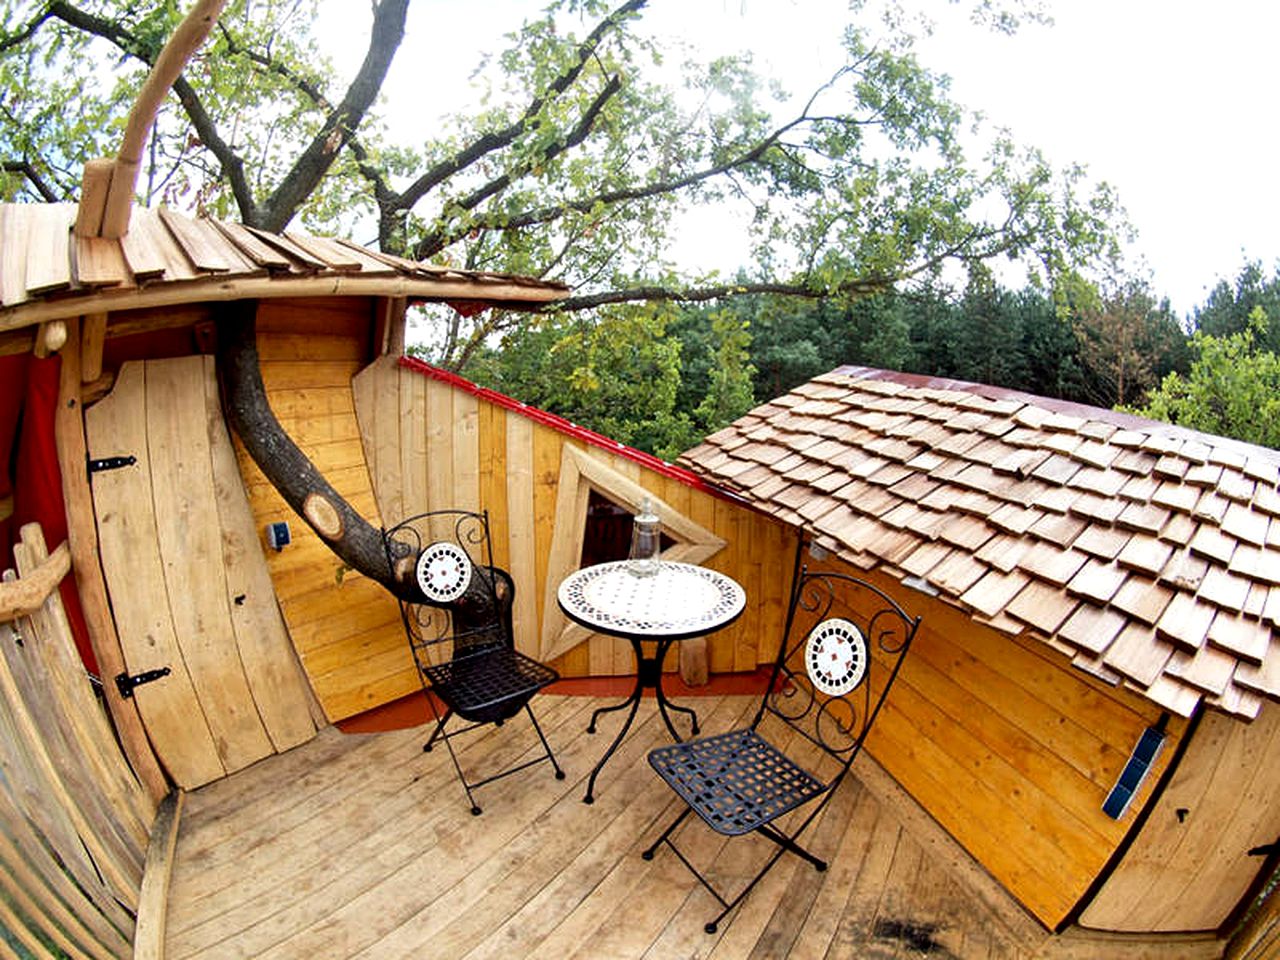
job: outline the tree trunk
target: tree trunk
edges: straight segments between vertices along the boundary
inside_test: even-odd
[[[416,552],[407,544],[395,544],[395,563],[389,562],[382,531],[368,522],[344,500],[284,430],[270,408],[261,376],[256,340],[256,301],[232,302],[218,319],[217,366],[229,422],[244,444],[248,453],[288,504],[348,566],[381,584],[401,600],[466,611],[471,618],[484,611],[492,617],[495,600],[492,587],[485,589],[482,578],[474,578],[466,594],[450,604],[438,604],[427,599],[418,588],[415,572]]]
[[[260,370],[256,339],[256,301],[233,302],[218,323],[217,364],[229,421],[255,462],[288,503],[347,565],[380,583],[398,596],[412,581],[412,568],[406,576],[395,577],[386,555],[381,531],[366,521],[334,489],[283,429],[268,404]]]

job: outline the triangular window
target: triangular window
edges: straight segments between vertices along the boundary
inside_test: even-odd
[[[580,561],[580,566],[584,567],[600,563],[626,559],[629,552],[634,514],[626,507],[618,504],[597,490],[592,489],[589,495]],[[677,542],[664,531],[661,535],[661,550],[665,552]]]

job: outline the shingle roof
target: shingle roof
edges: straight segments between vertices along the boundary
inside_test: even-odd
[[[845,366],[756,409],[681,457],[681,463],[771,513],[811,531],[816,542],[862,568],[878,567],[901,578],[914,578],[975,618],[1009,635],[1032,635],[1110,683],[1123,683],[1178,714],[1189,716],[1201,699],[1232,714],[1255,717],[1264,696],[1280,699],[1280,452],[1106,411],[988,387]]]
[[[565,285],[488,272],[456,270],[387,255],[341,240],[292,231],[276,234],[210,218],[191,218],[163,209],[134,209],[127,235],[118,239],[77,236],[73,229],[77,208],[74,204],[0,204],[0,331],[85,313],[188,302],[249,297],[325,295],[376,295],[431,299],[502,301],[510,305],[532,305],[564,297]]]

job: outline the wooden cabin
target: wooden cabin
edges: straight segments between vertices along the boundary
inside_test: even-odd
[[[751,412],[683,457],[700,476],[734,491],[754,507],[808,532],[830,561],[873,576],[889,590],[910,588],[925,625],[869,748],[885,769],[1043,924],[1138,934],[1222,930],[1247,909],[1276,868],[1280,830],[1280,637],[1280,452],[1106,411],[972,384],[849,367],[822,376]]]
[[[671,465],[402,355],[406,307],[419,302],[529,311],[566,295],[559,284],[416,264],[329,239],[138,209],[120,240],[75,235],[73,206],[0,206],[0,359],[6,371],[10,566],[0,626],[0,929],[0,956],[187,956],[393,956],[432,948],[436,955],[854,956],[873,949],[975,956],[1259,956],[1276,940],[1276,897],[1253,906],[1277,859],[1280,713],[1280,457],[1272,451],[1006,392],[855,369],[836,371],[756,410]],[[612,540],[646,496],[657,505],[672,556],[726,571],[746,588],[747,612],[728,630],[683,645],[671,681],[704,698],[708,729],[743,714],[778,643],[796,543],[807,540],[806,562],[856,569],[924,618],[924,628],[850,787],[819,827],[837,857],[831,871],[764,886],[715,939],[700,933],[703,909],[684,880],[639,862],[634,835],[662,813],[664,798],[642,755],[663,733],[655,723],[630,737],[597,805],[580,804],[582,782],[603,744],[582,734],[584,712],[634,670],[630,646],[568,623],[554,602],[557,583]],[[499,564],[514,574],[517,642],[566,678],[545,699],[571,775],[564,785],[512,777],[477,821],[455,799],[452,775],[418,748],[426,714],[395,602],[384,589],[344,564],[266,479],[226,422],[214,354],[228,305],[253,305],[262,378],[274,416],[335,489],[375,527],[441,506],[488,510]]]

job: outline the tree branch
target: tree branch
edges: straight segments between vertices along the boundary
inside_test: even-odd
[[[245,223],[256,225],[256,209],[250,188],[244,174],[244,162],[221,137],[214,123],[193,88],[183,76],[179,76],[173,86],[173,90],[201,140],[218,160],[229,182]],[[117,22],[93,15],[62,0],[53,0],[48,7],[49,15],[57,18],[78,29],[111,42],[125,53],[152,67],[159,51],[147,49],[140,39],[125,29]]]
[[[43,179],[38,172],[30,162],[24,161],[6,161],[0,163],[0,167],[4,172],[21,174],[41,196],[46,203],[57,203],[61,199]]]
[[[805,121],[805,117],[799,117],[776,130],[739,156],[684,176],[616,190],[608,191],[511,216],[479,217],[471,220],[465,228],[458,228],[450,232],[436,231],[415,246],[415,259],[424,260],[460,239],[474,229],[515,229],[552,222],[572,212],[587,212],[602,204],[608,206],[673,193],[757,161],[773,147],[784,134]]]
[[[526,107],[520,118],[503,129],[485,134],[452,156],[438,163],[400,194],[398,199],[399,209],[409,210],[429,192],[449,177],[471,166],[484,156],[511,145],[523,133],[549,100],[559,96],[575,82],[600,45],[607,33],[613,30],[625,19],[640,11],[647,4],[647,0],[629,0],[603,19],[579,47],[577,59],[547,87],[548,95],[535,97]]]
[[[347,144],[376,98],[387,72],[403,38],[409,0],[382,0],[374,7],[374,20],[367,54],[341,103],[331,111],[318,133],[281,180],[279,186],[264,203],[260,226],[275,232],[282,231],[333,164],[343,146]]]
[[[757,282],[733,283],[681,289],[659,286],[645,286],[570,297],[543,308],[543,312],[568,312],[595,308],[603,305],[644,301],[666,301],[699,302],[753,294],[773,294],[808,299],[820,299],[837,294],[864,296],[889,291],[898,277],[869,277],[840,284],[835,287],[816,287],[798,283]]]
[[[608,101],[621,89],[621,79],[616,76],[611,78],[582,116],[575,127],[564,140],[550,145],[540,156],[541,162],[548,163],[561,153],[581,143],[587,138]],[[487,199],[505,190],[515,179],[528,173],[534,167],[534,160],[529,160],[517,170],[500,175],[462,199],[451,205],[465,211],[470,211]],[[416,244],[412,255],[414,259],[422,260],[465,235],[473,227],[467,226],[448,232],[441,230],[433,231]]]
[[[51,17],[50,9],[45,9],[36,16],[24,27],[17,32],[0,38],[0,55],[12,48],[19,46],[32,37],[41,26]]]

